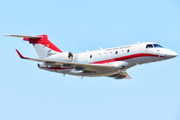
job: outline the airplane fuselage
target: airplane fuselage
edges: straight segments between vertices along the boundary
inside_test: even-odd
[[[170,49],[163,48],[163,47],[157,44],[150,42],[145,43],[141,43],[130,45],[117,47],[104,49],[100,48],[100,50],[90,51],[85,52],[81,53],[72,54],[71,52],[63,52],[50,41],[49,42],[48,36],[44,34],[44,35],[33,36],[15,35],[7,35],[5,36],[19,37],[23,37],[23,40],[28,42],[33,45],[40,59],[25,57],[16,49],[17,52],[20,57],[20,58],[29,60],[38,61],[38,67],[41,69],[50,71],[60,73],[79,76],[96,77],[105,76],[114,78],[115,79],[131,79],[131,77],[127,74],[126,70],[136,65],[140,64],[166,60],[177,56],[177,53],[176,53]]]
[[[82,76],[96,77],[101,76],[111,76],[121,71],[126,71],[127,69],[139,64],[154,62],[169,59],[174,57],[178,54],[169,49],[167,49],[157,45],[157,44],[148,42],[149,43],[142,43],[131,45],[117,47],[104,49],[92,51],[89,51],[81,53],[73,54],[73,58],[72,62],[83,63],[97,64],[101,64],[114,65],[115,67],[116,68],[100,71],[95,71],[97,72],[90,71],[84,72],[83,69],[76,69],[75,70],[73,66],[63,66],[65,67],[59,66],[55,66],[44,64],[39,64],[39,68],[50,71],[55,72],[73,75]],[[55,57],[58,60],[58,54],[55,55],[57,56],[52,56],[49,60],[53,59],[54,61]],[[157,46],[155,47],[156,44]]]

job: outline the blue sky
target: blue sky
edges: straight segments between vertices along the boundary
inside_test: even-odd
[[[176,0],[128,0],[124,1],[118,0],[88,0],[84,1],[80,0],[73,1],[73,0],[60,1],[56,0],[47,1],[39,0],[40,1],[32,0],[18,0],[14,1],[10,0],[0,1],[0,34],[1,62],[0,73],[1,77],[0,82],[0,120],[47,120],[51,119],[56,120],[62,119],[63,120],[126,120],[180,120],[180,90],[179,86],[180,73],[179,56],[173,59],[164,61],[136,66],[127,71],[129,75],[134,79],[130,80],[121,80],[119,81],[104,77],[90,78],[85,78],[81,79],[80,77],[65,75],[44,71],[37,68],[37,63],[32,61],[21,60],[14,50],[17,49],[24,55],[29,57],[38,58],[37,54],[32,46],[25,42],[20,38],[6,37],[2,35],[7,34],[38,35],[44,34],[48,34],[50,40],[63,51],[70,51],[73,53],[83,52],[87,50],[96,50],[100,47],[105,48],[134,44],[138,41],[143,42],[154,42],[171,49],[180,54],[179,46],[180,34],[180,1]]]

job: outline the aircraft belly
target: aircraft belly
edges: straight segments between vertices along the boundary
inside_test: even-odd
[[[92,71],[86,72],[74,73],[71,71],[68,73],[67,74],[78,76],[83,76],[90,77],[94,77],[107,76],[111,75],[118,72],[119,70],[119,68],[115,68],[113,69],[101,72],[97,72],[93,71],[95,72]]]
[[[164,58],[160,57],[138,57],[140,58],[135,58],[127,60],[126,61],[126,62],[130,63],[134,64],[132,63],[136,64],[140,64],[152,62],[164,60]]]
[[[39,68],[41,69],[53,72],[62,73],[68,73],[73,69],[56,69],[44,68]]]

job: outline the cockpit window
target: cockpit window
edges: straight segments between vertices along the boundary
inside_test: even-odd
[[[155,48],[163,48],[163,47],[157,44],[153,44]]]
[[[151,44],[149,44],[145,47],[148,48],[153,48],[153,45]]]

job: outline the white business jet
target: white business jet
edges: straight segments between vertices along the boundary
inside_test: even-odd
[[[4,35],[6,36],[19,37],[23,37],[25,42],[26,41],[30,41],[28,42],[33,45],[39,57],[39,59],[31,58],[22,56],[20,52],[16,49],[17,52],[20,57],[20,58],[29,60],[38,61],[38,67],[41,69],[50,71],[60,73],[79,76],[86,77],[98,77],[102,76],[111,77],[115,79],[131,79],[131,78],[126,72],[126,70],[136,65],[140,64],[153,62],[165,60],[176,57],[177,53],[169,49],[164,48],[158,44],[150,42],[134,44],[135,45],[130,45],[111,48],[104,49],[100,48],[100,50],[93,51],[89,51],[81,53],[72,54],[71,52],[63,52],[58,48],[51,42],[49,40],[47,35],[30,36],[18,35]]]

